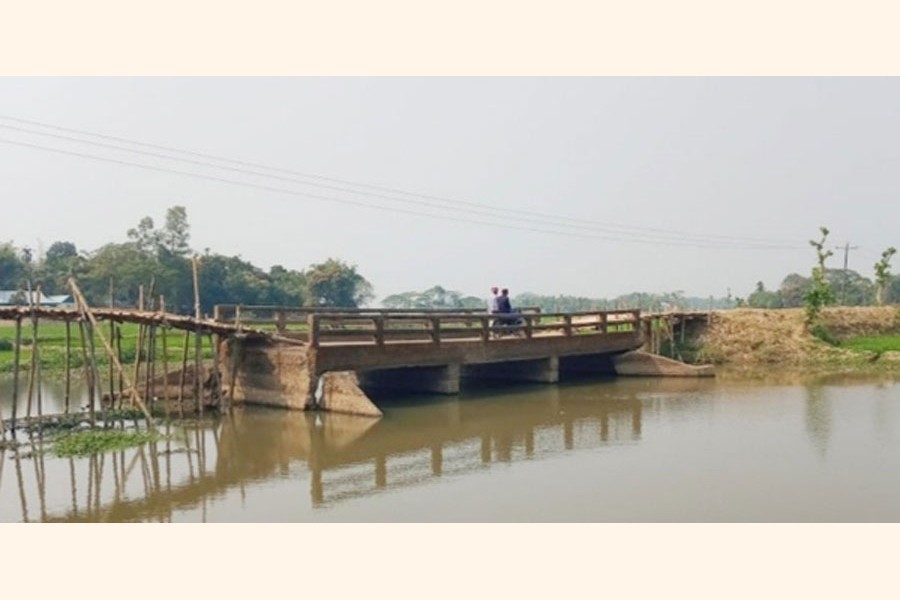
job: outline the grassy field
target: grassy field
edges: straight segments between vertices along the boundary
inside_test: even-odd
[[[66,362],[66,325],[61,322],[43,322],[39,324],[37,338],[41,371],[47,374],[63,373]],[[13,322],[0,322],[0,373],[11,373],[13,369],[16,331]],[[124,322],[121,326],[121,360],[124,366],[133,364],[137,353],[139,325]],[[166,334],[167,358],[172,369],[181,363],[185,332],[170,329]],[[30,370],[32,359],[33,337],[31,323],[23,320],[21,334],[20,369]],[[81,334],[77,323],[70,325],[71,346],[70,363],[71,368],[84,367],[85,357],[81,345]],[[107,366],[110,361],[99,336],[95,333],[94,338],[95,354],[98,365]],[[156,331],[156,346],[154,354],[159,365],[163,358],[163,330],[159,327]],[[203,358],[212,358],[213,352],[209,339],[205,337],[201,340],[201,354]],[[195,336],[190,335],[188,341],[188,361],[193,360]],[[111,341],[112,337],[108,323],[101,323],[100,328],[107,341]],[[140,359],[145,362],[150,354],[145,339]]]
[[[900,334],[887,334],[885,335],[865,336],[861,337],[851,338],[840,343],[841,347],[853,350],[881,353],[891,351],[900,352]]]

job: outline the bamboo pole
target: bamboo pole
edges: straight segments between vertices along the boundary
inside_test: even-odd
[[[87,355],[87,346],[85,332],[84,320],[83,317],[79,321],[79,328],[81,343],[83,364],[85,369],[85,376],[88,388],[90,419],[91,425],[95,425],[94,404],[94,400],[93,396],[94,392],[94,387],[92,379],[92,374],[89,367],[89,361]]]
[[[65,324],[66,329],[65,338],[65,379],[64,408],[65,414],[70,414],[71,380],[71,324],[70,320],[66,319]]]
[[[136,343],[136,347],[134,365],[134,386],[131,387],[132,392],[130,400],[133,406],[135,396],[137,395],[137,387],[140,380],[140,372],[141,354],[143,349],[144,327],[142,323],[139,323],[138,336]],[[143,312],[144,308],[144,292],[143,285],[139,285],[139,292],[138,310]]]
[[[242,347],[239,340],[236,336],[229,339],[230,349],[230,382],[228,400],[228,407],[230,411],[233,407],[239,356],[239,352],[241,351]]]
[[[15,436],[17,411],[18,405],[18,390],[20,357],[21,337],[21,315],[17,315],[16,320],[16,328],[14,354],[13,375],[13,386],[12,409],[11,427],[13,436]]]
[[[37,316],[35,311],[34,296],[30,280],[27,287],[28,291],[28,303],[30,311],[32,328],[31,359],[29,373],[27,402],[26,409],[26,417],[30,418],[32,414],[33,400],[38,354],[37,330],[38,324]]]
[[[86,315],[91,322],[96,323],[96,320],[74,280],[70,277],[69,284],[72,289],[81,313]],[[123,373],[124,369],[103,334],[98,330],[99,337],[109,355],[111,360],[115,361],[116,368],[123,377]],[[132,385],[130,381],[128,383],[134,391],[133,397],[144,414],[150,427],[154,425],[152,417],[137,392],[137,385]]]
[[[118,322],[116,324],[116,335],[115,339],[117,358],[120,364],[122,363],[122,324]],[[119,392],[118,405],[119,409],[121,409],[123,404],[125,393],[125,389],[123,371],[119,370],[118,375]]]
[[[163,391],[166,414],[168,416],[170,407],[169,406],[169,396],[168,375],[169,371],[168,366],[168,359],[167,338],[168,326],[164,325],[162,329],[162,344],[164,380],[164,387]],[[164,296],[160,294],[160,312],[164,314],[166,309],[165,300]]]
[[[203,417],[203,403],[201,381],[200,356],[201,356],[201,335],[199,326],[199,322],[201,318],[198,277],[198,260],[195,254],[192,258],[192,268],[194,299],[195,317],[197,322],[195,325],[195,344],[194,361],[195,365],[194,388],[194,392],[198,411],[200,416]]]
[[[109,389],[110,407],[115,409],[115,376],[113,363],[110,358],[109,365]],[[112,277],[110,277],[109,284],[109,308],[114,309],[114,282]],[[109,320],[109,334],[111,340],[115,339],[115,322],[111,317]]]
[[[222,406],[221,382],[219,374],[220,355],[219,350],[219,345],[216,340],[214,340],[212,333],[208,333],[208,338],[214,352],[213,375],[213,389],[215,393],[215,398],[220,409]]]
[[[152,408],[153,404],[153,393],[154,361],[155,357],[154,338],[155,329],[152,322],[147,324],[145,331],[147,350],[147,360],[145,388],[145,397],[149,406]],[[151,278],[150,290],[147,302],[147,310],[154,311],[154,304],[153,300],[156,286],[156,279],[155,276]]]
[[[181,367],[179,391],[178,394],[179,414],[182,419],[184,418],[183,405],[183,401],[185,381],[187,361],[190,332],[185,329],[183,348]]]
[[[92,388],[89,396],[91,405],[89,405],[93,423],[93,416],[95,413],[95,402],[98,398],[99,394],[94,393],[102,391],[102,383],[96,359],[96,350],[94,342],[94,334],[97,327],[97,322],[88,320],[85,324],[87,331],[87,339],[91,373],[91,384]]]
[[[38,319],[35,315],[34,327],[35,325],[35,336],[33,350],[33,356],[37,356],[36,363],[36,375],[37,387],[36,391],[37,401],[37,413],[39,418],[43,416],[42,405],[42,372],[38,339],[39,339],[38,330]],[[41,285],[37,286],[35,305],[35,310],[40,310]]]

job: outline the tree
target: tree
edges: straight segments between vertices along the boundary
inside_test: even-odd
[[[179,256],[185,256],[191,252],[188,243],[190,236],[189,232],[190,228],[187,219],[186,209],[182,206],[173,206],[167,210],[164,229],[159,233],[158,238],[159,244],[171,254]]]
[[[42,274],[40,279],[44,290],[51,294],[68,293],[67,281],[70,276],[80,277],[85,268],[85,259],[79,255],[75,244],[67,241],[57,241],[52,244],[47,251],[40,268]]]
[[[806,315],[806,325],[812,328],[823,307],[833,301],[833,294],[830,286],[825,276],[826,270],[825,261],[834,253],[830,250],[824,250],[824,248],[829,231],[826,227],[820,225],[821,238],[818,242],[811,239],[809,243],[816,249],[817,257],[817,265],[812,268],[812,284],[804,296]]]
[[[796,273],[793,273],[786,276],[782,282],[778,292],[782,306],[785,307],[799,307],[803,306],[806,293],[811,284],[811,280]]]
[[[153,254],[158,246],[159,238],[158,232],[154,229],[154,223],[152,217],[143,217],[136,228],[128,229],[127,236],[135,246],[138,251],[147,254]]]
[[[765,308],[769,309],[776,308],[780,308],[782,304],[781,298],[778,293],[766,290],[762,281],[757,282],[755,291],[748,296],[746,302],[750,307],[757,308]]]
[[[135,242],[118,244],[108,244],[89,254],[84,273],[79,280],[79,284],[89,304],[106,305],[109,300],[109,290],[110,280],[113,280],[115,296],[114,301],[119,305],[137,305],[140,285],[148,286],[156,271],[156,263],[153,257],[141,251]],[[149,294],[149,289],[144,290]]]
[[[221,255],[208,253],[200,259],[198,280],[201,292],[201,310],[209,314],[215,304],[265,304],[269,298],[270,290],[269,278],[263,270],[242,259],[238,256],[229,257]]]
[[[874,294],[874,287],[872,281],[864,277],[854,270],[832,269],[826,269],[825,276],[831,288],[832,289],[841,288],[842,305],[849,306],[855,306],[870,305]]]
[[[387,297],[381,302],[385,308],[402,309],[420,309],[433,308],[448,309],[481,308],[486,306],[486,300],[471,296],[463,297],[461,293],[457,291],[447,290],[439,285],[421,292],[413,291],[396,294]]]
[[[355,266],[349,266],[338,260],[329,258],[325,263],[311,265],[305,274],[306,280],[306,295],[307,303],[316,306],[344,307],[355,308],[366,303],[374,297],[371,284],[357,272]]]
[[[306,302],[306,290],[307,282],[304,273],[293,270],[289,270],[280,265],[271,266],[268,276],[270,285],[268,303],[289,306],[303,306]]]
[[[0,243],[0,289],[16,289],[23,287],[24,281],[27,277],[28,271],[25,261],[21,258],[16,250],[11,243]]]
[[[876,303],[883,306],[885,299],[885,292],[891,279],[890,268],[890,260],[896,252],[895,247],[890,247],[882,253],[881,258],[874,266],[876,283]]]

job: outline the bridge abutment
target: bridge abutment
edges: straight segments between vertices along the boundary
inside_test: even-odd
[[[235,403],[244,403],[303,410],[314,407],[315,382],[308,347],[299,345],[266,345],[245,343],[240,345],[233,382],[230,371],[223,373],[225,386],[233,386],[233,396]]]

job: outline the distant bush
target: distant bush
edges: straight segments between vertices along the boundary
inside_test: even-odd
[[[810,330],[811,334],[817,338],[831,345],[835,346],[839,344],[839,341],[835,335],[825,326],[820,323],[815,323]]]
[[[0,351],[9,351],[14,350],[14,345],[12,341],[4,339],[0,339]]]

